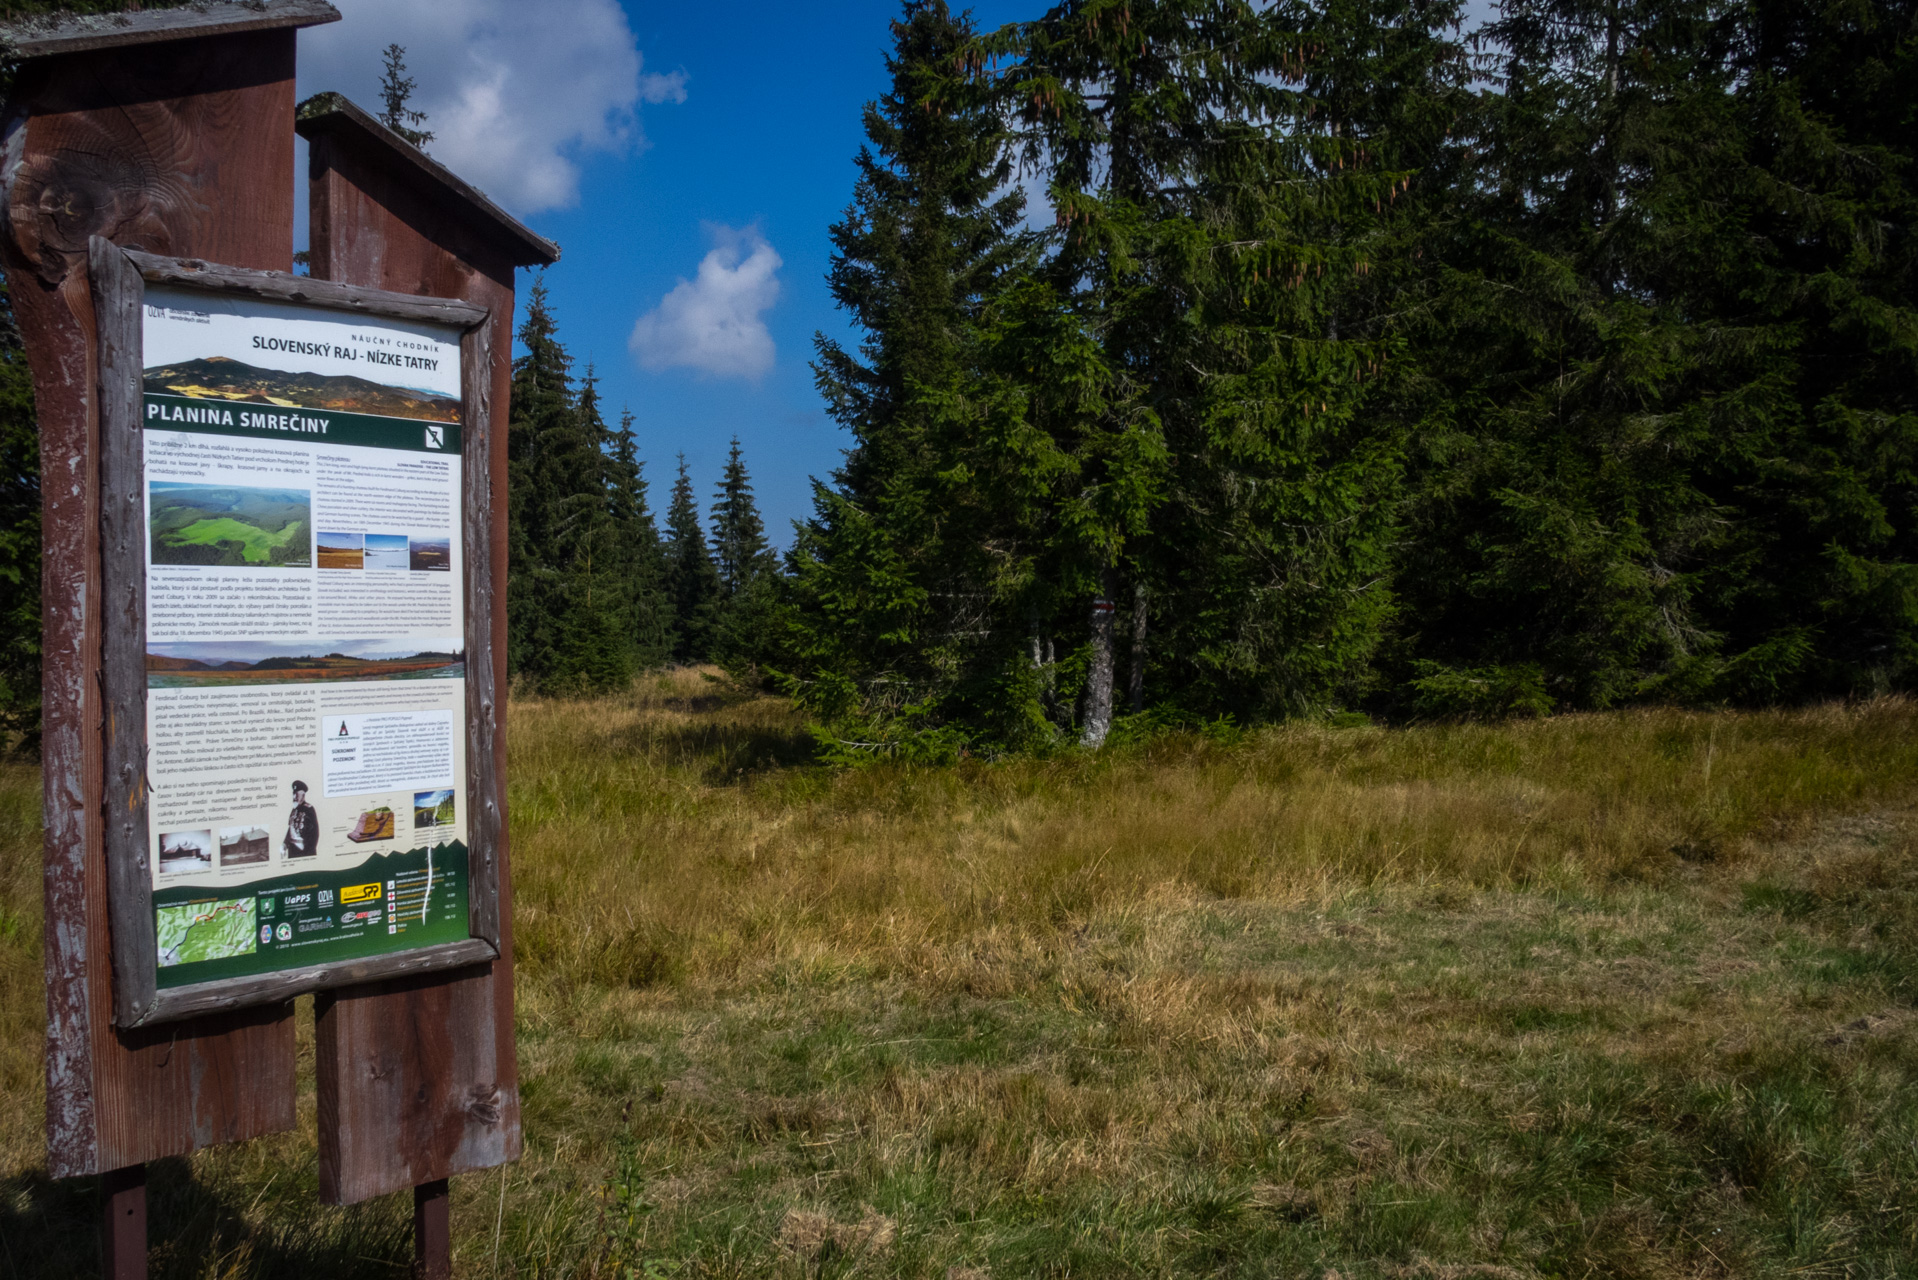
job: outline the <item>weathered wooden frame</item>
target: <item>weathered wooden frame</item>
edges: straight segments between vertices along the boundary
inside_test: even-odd
[[[503,785],[494,768],[497,656],[493,651],[492,478],[486,463],[493,426],[489,309],[466,302],[396,293],[298,276],[150,255],[93,236],[89,244],[90,282],[98,336],[97,390],[100,413],[102,644],[100,679],[104,703],[104,798],[115,1025],[128,1028],[287,1000],[301,994],[382,979],[448,970],[493,961],[500,955],[499,851],[504,809]],[[362,315],[434,323],[462,331],[462,510],[465,582],[469,939],[360,960],[158,990],[149,847],[145,627],[146,535],[141,409],[144,295],[149,283],[312,306]]]

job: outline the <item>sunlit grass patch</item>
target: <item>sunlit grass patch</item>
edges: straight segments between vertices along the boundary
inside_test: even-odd
[[[1303,1276],[1392,1277],[1903,1275],[1918,1250],[1918,990],[1918,713],[1901,701],[1752,714],[1640,711],[1491,726],[1389,729],[1282,726],[1223,739],[1173,734],[1093,756],[823,771],[788,705],[686,670],[599,702],[521,700],[509,721],[525,1160],[455,1184],[460,1273],[481,1276]],[[175,1239],[160,1275],[390,1275],[406,1252],[403,1203],[314,1212],[310,1084],[300,1133],[161,1167],[154,1237]],[[84,1194],[38,1180],[38,853],[31,832],[33,774],[0,777],[0,973],[7,1099],[0,1227],[87,1222]],[[36,1277],[92,1248],[84,1241],[12,1266]]]

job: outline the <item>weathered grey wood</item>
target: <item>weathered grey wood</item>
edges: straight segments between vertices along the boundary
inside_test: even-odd
[[[146,1020],[148,1025],[204,1014],[290,1000],[296,996],[357,983],[431,973],[486,963],[498,957],[497,948],[485,940],[474,938],[411,951],[372,957],[362,960],[160,990],[155,994],[152,1012]]]
[[[493,649],[494,573],[490,532],[493,528],[491,457],[491,433],[495,429],[492,385],[493,361],[491,326],[479,326],[462,338],[463,426],[463,482],[467,679],[467,799],[469,858],[469,909],[472,934],[500,946],[500,839],[504,824],[503,776],[493,765],[498,725],[496,656]]]
[[[341,94],[327,91],[306,100],[297,107],[296,131],[304,138],[346,134],[348,145],[388,166],[407,170],[414,179],[424,178],[429,188],[440,187],[439,198],[503,240],[516,262],[549,266],[560,258],[560,247],[554,242],[531,231],[480,192]]]
[[[239,294],[277,302],[316,305],[357,314],[448,325],[463,329],[485,323],[487,309],[452,299],[431,298],[357,287],[285,273],[234,268],[192,259],[167,258],[132,250],[124,251],[148,283]]]
[[[181,8],[101,14],[66,14],[28,18],[0,26],[0,44],[11,57],[20,60],[139,44],[290,27],[303,28],[338,21],[342,15],[326,0],[205,0]]]
[[[152,903],[146,766],[145,575],[146,529],[140,413],[142,361],[142,280],[131,260],[109,241],[95,236],[90,243],[91,284],[97,336],[102,599],[101,676],[105,705],[103,807],[114,984],[114,1020],[122,1028],[141,1024],[152,1009],[155,986],[156,935]]]
[[[45,969],[48,1018],[46,1089],[47,1170],[55,1178],[99,1173],[290,1128],[295,1123],[296,1050],[291,1004],[214,1015],[136,1032],[114,1026],[108,860],[105,853],[100,480],[96,323],[90,281],[91,236],[174,256],[196,256],[261,270],[292,268],[294,27],[284,27],[29,59],[15,73],[0,174],[0,256],[34,380],[42,475]]]

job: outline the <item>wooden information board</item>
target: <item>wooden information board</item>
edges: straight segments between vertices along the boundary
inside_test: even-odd
[[[292,276],[295,32],[340,16],[325,0],[202,0],[175,10],[39,19],[0,28],[17,66],[0,155],[0,253],[34,377],[42,456],[48,1156],[53,1177],[105,1174],[106,1274],[145,1275],[144,1162],[293,1127],[296,1086],[291,996],[316,992],[320,1192],[332,1204],[414,1188],[418,1275],[448,1275],[447,1177],[513,1160],[520,1149],[504,779],[505,438],[516,267],[554,262],[559,251],[348,102],[328,94],[300,109],[298,129],[311,141],[312,278]],[[238,356],[220,344],[237,334],[249,364],[289,378],[330,375],[313,362],[329,325],[377,389],[434,403],[366,414],[305,388],[235,387],[190,363]],[[400,419],[419,439],[352,437],[357,418]],[[434,457],[453,515],[441,538],[428,511]],[[397,700],[377,708],[334,705],[353,684]],[[353,471],[413,477],[352,498]],[[233,770],[232,732],[248,734],[258,766]],[[327,582],[384,583],[359,602]],[[373,877],[372,857],[421,861]],[[455,889],[439,876],[463,854],[466,877]],[[395,764],[403,746],[430,758]]]
[[[285,999],[308,991],[489,961],[498,956],[497,818],[502,809],[494,761],[474,748],[466,697],[493,684],[490,482],[486,467],[462,467],[465,450],[484,460],[492,426],[485,396],[469,395],[461,370],[491,373],[485,308],[138,253],[95,237],[91,256],[100,410],[108,860],[116,1022],[124,1028]]]

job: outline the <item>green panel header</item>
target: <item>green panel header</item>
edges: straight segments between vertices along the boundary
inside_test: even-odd
[[[461,424],[239,401],[207,399],[148,393],[143,398],[142,422],[146,428],[298,442],[364,446],[445,455],[458,455],[463,447]]]

